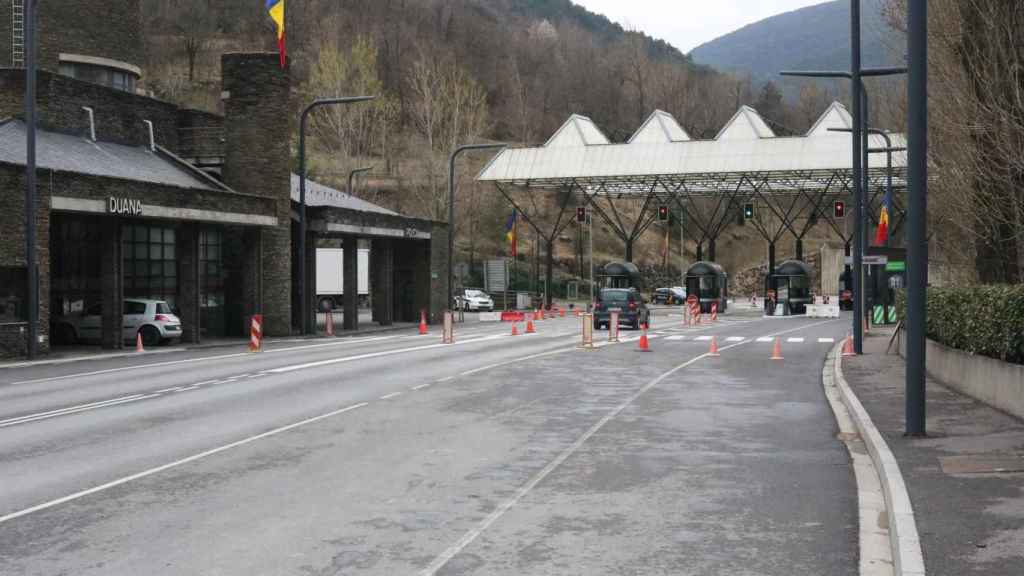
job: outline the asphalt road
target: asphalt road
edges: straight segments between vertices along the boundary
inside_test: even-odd
[[[570,318],[541,321],[536,335],[509,336],[507,325],[476,324],[458,329],[455,345],[442,345],[436,327],[428,337],[406,332],[323,341],[281,342],[259,355],[224,349],[0,369],[0,574],[468,574],[856,574],[857,561],[856,489],[849,461],[820,386],[821,367],[832,341],[846,335],[849,320],[763,319],[736,311],[713,326],[682,328],[679,317],[658,311],[648,353],[637,352],[636,334],[624,331],[622,343],[578,351],[579,320]],[[784,361],[772,361],[769,340],[781,336]],[[717,337],[722,357],[708,357],[707,335]]]

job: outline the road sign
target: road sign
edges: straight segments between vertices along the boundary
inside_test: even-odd
[[[888,264],[888,256],[882,255],[864,255],[862,261],[864,265],[884,265]]]
[[[891,272],[906,272],[906,261],[889,261],[886,265],[886,271]]]

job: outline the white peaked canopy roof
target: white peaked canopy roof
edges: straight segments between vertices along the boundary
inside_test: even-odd
[[[629,144],[638,143],[665,143],[689,141],[690,137],[671,114],[657,109],[644,123],[628,141]]]
[[[828,127],[848,127],[851,123],[849,114],[841,104],[833,102],[805,137],[777,137],[753,108],[742,107],[714,140],[690,140],[672,116],[663,112],[655,112],[626,144],[612,144],[590,119],[580,116],[572,116],[544,146],[536,148],[504,149],[478,175],[479,181],[552,188],[572,185],[595,192],[612,193],[642,192],[656,186],[707,192],[752,185],[752,181],[779,183],[776,190],[808,187],[849,178],[852,171],[852,141],[850,135],[828,131]],[[871,177],[877,179],[885,176],[886,154],[871,154],[870,159]],[[893,163],[897,186],[902,186],[906,163],[906,153],[893,153]],[[885,147],[884,138],[872,135],[869,140],[871,149]],[[905,136],[892,134],[893,146],[905,146]]]
[[[610,144],[608,139],[590,118],[578,115],[572,115],[546,143],[544,148],[566,148],[583,146]]]
[[[763,138],[774,138],[775,134],[756,110],[748,106],[742,106],[714,139],[721,141],[732,140],[749,140]]]

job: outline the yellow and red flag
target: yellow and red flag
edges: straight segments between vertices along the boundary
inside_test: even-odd
[[[517,226],[518,220],[517,215],[517,211],[514,210],[506,222],[506,239],[510,245],[509,253],[513,258],[517,257]]]
[[[275,23],[277,27],[277,39],[280,57],[280,64],[283,69],[285,67],[286,59],[285,28],[285,0],[266,0],[266,8],[270,17]]]
[[[880,214],[878,226],[876,232],[875,245],[880,246],[884,246],[888,243],[890,231],[890,220],[893,202],[892,195],[892,191],[888,190],[884,198]]]

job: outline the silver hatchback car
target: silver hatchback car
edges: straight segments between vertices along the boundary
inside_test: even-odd
[[[127,298],[124,301],[122,325],[122,337],[127,342],[134,342],[140,334],[145,346],[155,346],[161,343],[180,339],[182,335],[181,321],[172,311],[171,307],[165,301]],[[96,304],[79,313],[59,317],[54,323],[54,338],[63,343],[88,342],[97,342],[101,340],[102,326],[102,305]]]

